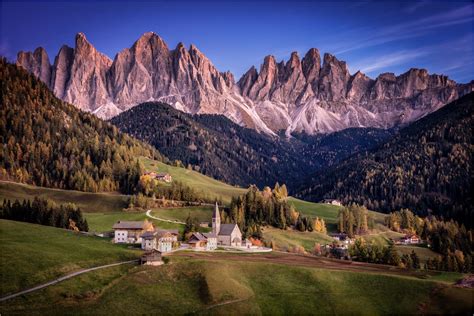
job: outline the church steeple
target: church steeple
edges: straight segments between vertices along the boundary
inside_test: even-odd
[[[216,201],[212,219],[212,232],[216,235],[218,235],[220,231],[220,226],[221,222],[219,208],[217,202],[218,201]]]

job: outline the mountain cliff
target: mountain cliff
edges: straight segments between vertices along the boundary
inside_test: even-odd
[[[319,50],[311,48],[301,60],[295,51],[287,62],[278,62],[272,55],[265,57],[259,71],[253,66],[236,82],[231,72],[220,72],[194,44],[187,48],[180,42],[173,50],[155,33],[149,32],[142,35],[132,46],[121,51],[112,60],[95,49],[82,33],[77,34],[74,48],[63,45],[51,66],[46,50],[40,47],[33,52],[18,52],[17,64],[44,81],[58,97],[102,118],[110,118],[138,104],[148,101],[166,102],[179,110],[193,114],[222,114],[239,124],[273,136],[283,130],[288,135],[297,131],[312,134],[333,132],[352,127],[366,127],[387,128],[412,122],[438,109],[443,105],[473,90],[474,84],[458,84],[442,75],[430,74],[424,69],[411,69],[398,77],[391,73],[382,74],[373,80],[359,71],[351,75],[345,62],[330,54],[324,54],[322,64]]]

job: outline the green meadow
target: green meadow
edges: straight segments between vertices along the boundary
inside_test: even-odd
[[[108,239],[87,236],[66,230],[45,226],[6,220],[0,220],[0,267],[1,275],[0,296],[19,291],[81,269],[123,261],[137,259],[141,252],[122,245],[115,245]]]

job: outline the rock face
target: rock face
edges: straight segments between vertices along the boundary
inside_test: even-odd
[[[239,124],[270,134],[283,130],[289,135],[294,131],[312,134],[333,132],[351,127],[372,127],[387,128],[413,121],[473,90],[474,83],[460,85],[442,75],[430,75],[425,69],[412,69],[399,76],[389,73],[382,74],[374,80],[359,71],[351,76],[345,61],[339,61],[335,56],[325,53],[322,64],[319,50],[311,48],[301,60],[295,51],[287,62],[277,62],[273,56],[266,56],[258,72],[253,66],[236,82],[231,72],[219,72],[207,57],[192,44],[188,49],[181,43],[171,50],[157,34],[151,32],[143,34],[130,48],[124,49],[116,55],[113,61],[95,49],[82,33],[77,34],[74,49],[63,45],[51,66],[46,51],[41,47],[32,52],[20,52],[16,62],[45,82],[58,97],[86,111],[90,111],[103,118],[110,118],[144,101],[165,101],[183,112],[196,113],[223,114]]]

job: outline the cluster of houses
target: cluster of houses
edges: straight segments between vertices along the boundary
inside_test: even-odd
[[[168,173],[162,173],[150,172],[146,172],[145,175],[147,175],[151,177],[153,179],[157,179],[155,180],[162,181],[167,183],[171,183],[172,181],[172,176]]]
[[[151,221],[146,220],[142,221],[119,221],[113,225],[115,243],[141,244],[143,250],[147,251],[142,258],[142,263],[156,265],[162,263],[161,258],[161,253],[170,252],[179,247],[178,236],[178,230],[170,230],[156,229]],[[218,246],[233,247],[252,246],[248,240],[242,241],[242,234],[237,224],[221,224],[219,208],[217,202],[213,211],[212,222],[212,231],[208,233],[195,232],[189,237],[188,244],[191,249],[210,251],[217,249]]]

